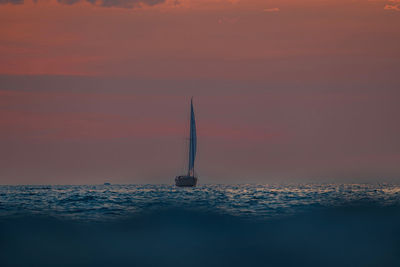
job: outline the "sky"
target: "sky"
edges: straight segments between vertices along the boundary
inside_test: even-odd
[[[0,0],[0,184],[91,184],[107,182],[116,183],[173,183],[174,176],[185,172],[190,98],[194,98],[198,135],[198,150],[196,168],[201,183],[258,183],[319,181],[362,182],[366,181],[385,182],[400,181],[400,105],[400,0],[85,0]]]

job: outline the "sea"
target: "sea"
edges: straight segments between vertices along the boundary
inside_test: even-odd
[[[400,266],[400,185],[384,183],[367,184],[341,184],[311,183],[307,184],[242,184],[236,185],[206,184],[193,188],[180,188],[170,185],[34,185],[0,186],[0,266]]]

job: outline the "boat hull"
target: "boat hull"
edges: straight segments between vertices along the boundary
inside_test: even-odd
[[[187,176],[179,176],[175,177],[175,185],[179,187],[195,187],[197,183],[198,178],[193,176],[189,176],[185,175]]]

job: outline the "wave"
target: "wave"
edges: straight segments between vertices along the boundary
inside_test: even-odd
[[[174,208],[154,210],[111,222],[85,222],[42,216],[26,215],[15,217],[0,217],[0,266],[7,266],[167,266],[299,266],[396,266],[400,260],[400,229],[398,225],[400,218],[400,206],[389,206],[385,207],[372,203],[352,203],[339,207],[323,208],[285,217],[279,217],[266,220],[251,220],[215,212],[197,211]]]

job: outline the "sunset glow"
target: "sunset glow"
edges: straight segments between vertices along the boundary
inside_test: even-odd
[[[194,96],[197,111],[200,148],[198,158],[206,181],[224,181],[223,177],[217,175],[228,169],[233,179],[245,174],[254,182],[283,177],[326,177],[330,176],[367,178],[379,172],[393,179],[400,176],[400,129],[398,122],[400,91],[399,73],[400,57],[400,2],[396,0],[300,0],[247,0],[99,0],[95,1],[63,0],[1,0],[0,5],[0,99],[1,174],[8,179],[5,183],[29,182],[65,182],[68,175],[87,178],[86,183],[95,182],[108,175],[120,182],[150,181],[166,182],[175,171],[181,160],[185,130],[188,97]],[[108,161],[110,167],[93,168]],[[56,166],[63,171],[54,171],[48,166]],[[150,168],[156,161],[158,170]]]

